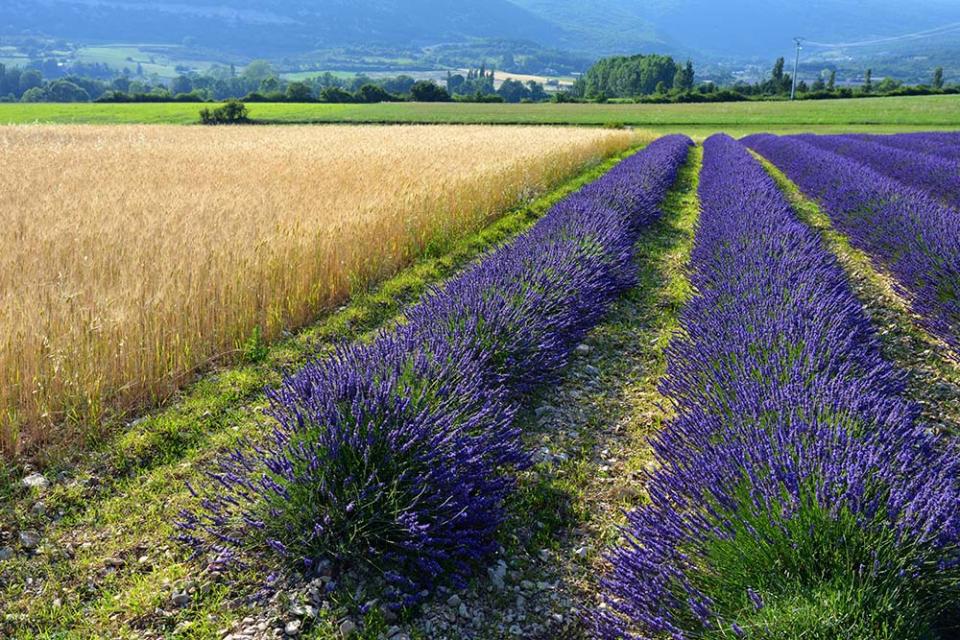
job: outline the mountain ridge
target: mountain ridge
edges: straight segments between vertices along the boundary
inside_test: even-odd
[[[281,57],[321,50],[380,47],[400,54],[443,43],[468,43],[488,39],[531,42],[543,47],[575,53],[585,58],[641,52],[655,52],[714,61],[726,59],[767,59],[792,53],[792,36],[803,35],[823,42],[859,40],[896,35],[960,21],[960,3],[949,0],[918,0],[907,5],[891,0],[865,0],[854,7],[836,0],[810,0],[802,5],[784,1],[742,0],[720,4],[712,0],[553,0],[266,0],[150,0],[8,0],[9,8],[0,15],[0,35],[47,37],[87,43],[193,44],[209,50],[253,57]],[[878,54],[931,50],[956,38],[942,37],[872,48]],[[815,56],[822,48],[807,52]]]

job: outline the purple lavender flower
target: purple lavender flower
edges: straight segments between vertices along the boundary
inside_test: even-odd
[[[656,218],[659,206],[693,144],[684,136],[667,136],[619,164],[605,176],[559,203],[533,229],[493,252],[444,286],[435,288],[406,313],[403,324],[378,336],[373,342],[344,346],[332,357],[312,362],[268,393],[274,426],[270,438],[224,455],[208,474],[210,481],[197,509],[182,513],[180,538],[200,553],[232,559],[271,548],[299,568],[325,557],[343,564],[364,562],[380,568],[395,591],[393,602],[407,605],[442,577],[461,583],[495,546],[494,534],[504,518],[504,501],[514,487],[513,471],[530,463],[513,416],[527,391],[555,377],[574,347],[601,318],[618,294],[634,283],[633,246],[641,229]]]
[[[743,142],[778,166],[808,196],[818,201],[837,229],[847,235],[853,245],[867,253],[878,267],[892,274],[901,292],[909,301],[928,329],[948,343],[960,355],[960,211],[944,206],[926,193],[906,186],[852,160],[815,146],[803,138],[781,137],[764,134],[746,137]]]
[[[601,581],[606,606],[591,616],[599,638],[723,638],[723,629],[764,628],[765,637],[828,637],[833,612],[806,616],[807,629],[770,629],[781,601],[789,608],[809,597],[809,608],[828,606],[817,595],[835,590],[897,599],[898,612],[872,605],[869,597],[845,599],[846,633],[871,638],[869,629],[886,627],[886,638],[919,637],[956,598],[960,575],[940,568],[957,562],[960,537],[960,450],[954,440],[940,442],[918,423],[918,408],[902,399],[903,377],[881,357],[877,337],[838,264],[813,231],[798,222],[781,191],[744,148],[725,135],[707,140],[700,189],[702,213],[692,256],[692,282],[697,293],[681,313],[682,330],[668,350],[668,374],[662,389],[676,404],[677,417],[651,442],[659,466],[646,485],[649,503],[627,515],[623,544],[608,555],[613,570]],[[856,574],[862,563],[873,565],[876,577]]]
[[[912,150],[892,146],[882,142],[884,136],[871,137],[842,135],[800,135],[790,137],[802,140],[822,149],[844,156],[908,187],[915,188],[952,207],[960,206],[960,162]]]
[[[861,134],[856,137],[899,149],[921,153],[937,158],[956,161],[960,159],[960,133],[954,132],[924,132],[922,133],[908,133],[889,135],[873,135]]]

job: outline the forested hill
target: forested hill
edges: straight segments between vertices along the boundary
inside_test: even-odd
[[[960,3],[956,0],[804,0],[566,0],[5,0],[0,16],[0,36],[34,35],[88,43],[184,44],[254,57],[275,57],[318,50],[385,48],[395,56],[434,45],[465,45],[485,39],[525,42],[593,58],[603,55],[658,52],[677,56],[770,58],[788,53],[793,36],[801,35],[816,41],[832,43],[887,37],[960,22]],[[870,55],[927,53],[956,40],[956,32],[884,45],[874,48]]]
[[[427,45],[478,38],[504,38],[548,43],[561,40],[562,28],[506,0],[268,0],[263,2],[244,0],[7,0],[0,16],[0,34],[37,34],[81,42],[173,44],[190,44],[230,52],[264,56],[354,46],[416,49]]]
[[[633,53],[650,50],[651,45],[660,52],[694,51],[727,56],[751,56],[768,57],[782,52],[796,35],[824,43],[846,42],[885,37],[934,28],[960,20],[960,3],[955,0],[820,0],[607,0],[512,0],[515,4],[562,27],[565,33],[588,45],[590,49],[607,53]],[[911,50],[921,43],[921,38],[883,47]],[[922,40],[924,44],[934,40],[946,45],[958,39],[955,33]],[[556,44],[572,46],[573,40]]]

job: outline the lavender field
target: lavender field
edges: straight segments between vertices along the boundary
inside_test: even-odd
[[[949,640],[960,631],[960,133],[890,134],[712,136],[699,145],[685,135],[667,135],[597,166],[548,195],[519,206],[481,232],[424,259],[242,365],[214,370],[167,407],[128,424],[116,440],[68,464],[29,461],[0,477],[0,637],[416,639],[760,639]]]

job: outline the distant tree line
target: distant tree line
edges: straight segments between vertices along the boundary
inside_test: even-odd
[[[372,103],[398,101],[539,102],[626,101],[650,103],[701,102],[782,99],[789,96],[793,81],[782,57],[776,60],[768,78],[756,83],[737,82],[723,87],[708,81],[697,84],[693,65],[689,60],[682,64],[670,57],[655,54],[606,58],[597,62],[566,92],[548,93],[543,84],[509,78],[496,85],[496,70],[482,65],[462,73],[448,73],[445,86],[404,75],[375,79],[362,74],[344,77],[327,72],[297,80],[286,80],[266,61],[253,61],[240,72],[233,66],[214,66],[202,74],[186,72],[169,81],[144,76],[141,68],[134,77],[128,70],[109,78],[70,74],[64,76],[59,66],[57,77],[47,77],[41,69],[0,66],[0,102],[208,102],[238,99],[248,102]],[[930,84],[907,86],[888,77],[876,82],[868,68],[858,86],[838,86],[835,70],[825,70],[812,82],[797,82],[798,99],[850,98],[895,95],[919,95],[960,92],[957,86],[946,86],[942,67],[932,71]],[[100,76],[108,67],[90,66]]]
[[[446,101],[512,102],[548,100],[549,96],[542,84],[508,79],[495,89],[495,71],[482,66],[462,74],[449,74],[445,87],[428,80],[418,80],[406,75],[374,79],[362,74],[350,77],[341,77],[328,72],[299,80],[285,80],[266,61],[254,61],[239,73],[234,67],[214,67],[204,74],[185,73],[167,82],[122,74],[109,79],[70,75],[49,79],[38,69],[7,68],[0,64],[0,101],[11,102],[203,102],[239,99],[249,103],[264,102],[376,103],[408,100],[429,102]]]
[[[793,77],[785,71],[785,60],[781,57],[776,60],[768,78],[756,83],[736,82],[725,88],[709,82],[696,85],[694,68],[689,60],[683,66],[670,57],[658,55],[638,55],[606,58],[594,64],[575,84],[572,90],[565,96],[554,96],[554,100],[587,101],[626,101],[646,103],[723,102],[785,99],[791,94]],[[889,77],[875,83],[871,69],[865,71],[862,82],[857,86],[837,86],[836,70],[823,70],[812,83],[801,80],[797,82],[796,95],[797,99],[821,99],[908,95],[928,95],[942,93],[960,93],[960,86],[945,86],[942,66],[933,71],[930,84],[908,86]]]
[[[523,81],[511,78],[504,80],[496,89],[495,78],[495,68],[486,69],[485,64],[476,69],[469,69],[465,75],[459,73],[455,74],[448,73],[446,84],[446,90],[456,101],[517,103],[524,102],[543,102],[550,99],[550,95],[546,90],[543,84],[535,81]]]
[[[61,102],[84,102],[92,100],[92,95],[97,93],[97,81],[84,77],[70,76],[47,81],[39,69],[22,69],[18,67],[8,67],[0,63],[0,102],[13,102],[17,101],[30,102],[50,101]]]
[[[642,55],[618,56],[601,59],[577,80],[571,92],[575,97],[593,100],[604,100],[614,98],[627,98],[658,93],[663,94],[671,90],[686,91],[694,88],[694,70],[691,62],[687,61],[685,65],[678,64],[672,57],[654,54]]]

